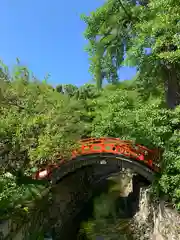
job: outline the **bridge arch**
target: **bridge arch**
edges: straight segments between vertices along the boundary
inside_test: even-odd
[[[45,169],[38,171],[35,178],[48,178],[54,185],[66,176],[76,171],[81,168],[93,165],[116,165],[119,169],[126,168],[132,169],[133,171],[147,179],[150,183],[153,181],[155,173],[159,172],[159,168],[158,161],[160,156],[158,150],[151,150],[143,146],[134,143],[130,141],[126,141],[116,138],[91,138],[79,141],[79,147],[77,150],[73,151],[71,159],[68,161],[62,161],[58,164],[53,166],[49,166]]]
[[[52,183],[55,183],[54,184],[58,182],[64,177],[69,174],[72,173],[81,168],[84,167],[97,164],[106,165],[116,165],[119,169],[119,171],[124,168],[133,170],[133,171],[147,179],[148,181],[152,182],[154,178],[154,174],[155,172],[150,168],[144,164],[127,157],[120,156],[117,154],[107,153],[103,153],[101,154],[96,154],[82,155],[77,157],[72,161],[74,162],[68,162],[64,164],[60,167],[56,169],[53,170],[52,175]]]

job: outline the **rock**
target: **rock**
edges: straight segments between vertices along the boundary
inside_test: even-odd
[[[135,238],[139,240],[180,240],[180,216],[178,212],[174,209],[167,206],[166,206],[164,201],[160,201],[159,203],[154,203],[150,198],[149,190],[146,186],[146,188],[141,188],[140,194],[139,209],[139,210],[134,217],[131,225],[132,231],[134,231]]]

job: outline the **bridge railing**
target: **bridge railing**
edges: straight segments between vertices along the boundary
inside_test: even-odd
[[[80,155],[90,154],[95,153],[102,153],[106,152],[116,154],[121,154],[128,157],[133,158],[137,160],[145,161],[147,163],[151,166],[159,161],[159,154],[157,150],[155,149],[151,150],[144,146],[137,144],[135,144],[131,141],[122,140],[117,138],[87,138],[89,139],[84,139],[80,141],[80,147],[76,150],[73,153],[72,159]]]
[[[77,149],[72,152],[72,156],[70,160],[72,160],[81,155],[97,154],[97,153],[101,154],[102,153],[109,153],[121,155],[135,160],[140,161],[144,164],[148,165],[150,168],[157,172],[159,171],[160,150],[156,149],[148,149],[147,147],[137,144],[133,143],[132,141],[122,140],[118,138],[107,138],[103,137],[105,138],[90,138],[84,139],[79,142],[79,148]],[[59,167],[65,162],[61,156],[56,157],[60,159],[58,164],[49,165],[43,169],[37,172],[35,178],[43,178],[50,175],[50,174],[54,168]]]

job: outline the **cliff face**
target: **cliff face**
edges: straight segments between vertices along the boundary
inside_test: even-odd
[[[149,193],[149,189],[147,188],[141,188],[140,193],[139,210],[134,217],[132,222],[131,225],[132,230],[134,233],[136,239],[141,240],[180,240],[180,214],[176,211],[174,209],[170,208],[162,201],[158,203],[154,203],[150,200]]]

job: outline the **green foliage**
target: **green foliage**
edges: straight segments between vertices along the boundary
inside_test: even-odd
[[[179,20],[180,11],[179,2],[171,0],[159,1],[160,0],[140,1],[138,6],[135,1],[108,0],[99,8],[89,16],[82,16],[87,26],[85,33],[88,43],[87,51],[90,58],[90,68],[98,87],[102,87],[103,78],[112,83],[117,83],[118,79],[118,71],[121,66],[136,66],[138,70],[138,80],[139,90],[147,95],[154,92],[157,94],[157,88],[165,88],[167,105],[171,108],[173,108],[180,103],[180,92],[179,81],[180,77],[179,73],[180,59],[179,36],[180,25]],[[150,50],[147,55],[147,50]]]
[[[84,131],[83,125],[81,122],[81,111],[82,107],[80,103],[66,95],[61,94],[56,91],[44,81],[40,82],[34,79],[31,79],[27,69],[17,65],[12,76],[6,79],[7,74],[2,74],[0,94],[0,158],[0,183],[1,187],[0,194],[0,206],[1,210],[7,212],[7,209],[12,209],[22,205],[23,201],[29,201],[39,196],[39,191],[47,187],[42,183],[38,184],[32,180],[33,169],[37,168],[43,164],[55,163],[57,160],[55,156],[60,153],[62,157],[69,159],[72,150],[76,145]],[[13,178],[5,178],[4,174],[8,172],[13,175]]]
[[[63,155],[68,156],[74,143],[80,138],[82,126],[80,128],[80,116],[78,104],[73,100],[55,91],[51,87],[44,83],[36,82],[25,82],[16,76],[16,79],[7,84],[2,94],[1,107],[0,131],[1,147],[2,150],[1,155],[1,160],[3,157],[3,166],[6,168],[24,168],[41,164],[47,161],[54,161],[53,156],[59,152]]]
[[[68,95],[70,97],[76,96],[78,89],[77,87],[71,84],[65,84],[63,85],[59,85],[56,87],[56,91],[63,94]]]
[[[12,174],[8,173],[0,175],[0,219],[3,220],[7,218],[9,216],[18,212],[24,215],[28,214],[28,207],[31,202],[39,197],[41,197],[43,191],[45,187],[44,185],[28,184],[29,185],[24,184],[18,185],[16,181],[16,179]]]
[[[103,105],[97,114],[93,122],[93,127],[92,135],[97,137],[104,136],[118,137],[123,139],[132,140],[139,144],[142,144],[150,148],[156,148],[158,147],[164,150],[163,158],[161,163],[162,171],[162,175],[158,185],[159,192],[168,194],[173,202],[179,209],[180,198],[179,194],[180,174],[179,144],[179,133],[180,115],[179,117],[180,108],[178,107],[175,111],[164,109],[164,102],[159,98],[150,98],[147,102],[143,102],[140,97],[134,97],[127,91],[118,89],[106,95],[104,99]],[[96,105],[100,105],[103,103],[99,100]]]

